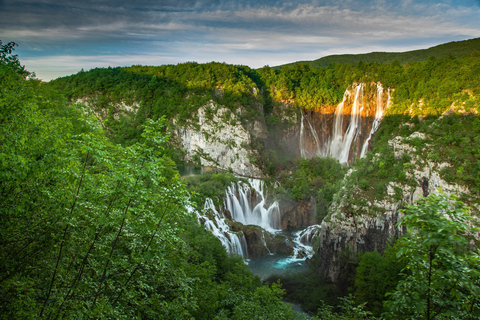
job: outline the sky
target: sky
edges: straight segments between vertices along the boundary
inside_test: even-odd
[[[175,64],[190,61],[201,63],[215,61],[258,68],[268,65],[273,66],[301,60],[313,60],[332,54],[382,52],[401,52],[426,48],[447,42],[465,40],[480,37],[480,0],[308,0],[290,1],[256,0],[57,0],[0,0],[0,39],[4,44],[13,40],[19,45],[15,52],[29,71],[35,72],[38,78],[46,81],[96,67]]]

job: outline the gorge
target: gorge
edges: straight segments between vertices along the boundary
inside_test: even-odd
[[[44,83],[26,75],[19,65],[0,64],[2,116],[0,123],[1,264],[0,313],[5,318],[94,318],[235,319],[264,318],[295,319],[295,313],[283,300],[299,304],[313,314],[345,316],[349,311],[363,317],[366,311],[385,318],[417,317],[426,305],[461,319],[479,318],[478,220],[480,196],[480,121],[478,117],[480,57],[473,51],[460,57],[450,56],[410,62],[334,64],[316,69],[306,62],[284,67],[253,69],[221,63],[99,68]]]
[[[215,208],[211,199],[206,199],[203,216],[197,212],[200,221],[219,239],[230,254],[236,254],[248,259],[256,259],[261,257],[261,253],[268,254],[291,252],[291,262],[295,262],[300,257],[304,260],[311,257],[313,253],[312,245],[315,237],[321,234],[315,214],[315,203],[307,206],[307,212],[299,210],[293,217],[276,201],[270,200],[267,204],[264,192],[264,181],[250,178],[247,183],[238,182],[227,187],[223,207]],[[299,149],[294,153],[302,158],[323,157],[332,157],[345,165],[352,162],[357,157],[365,157],[369,142],[379,126],[385,108],[390,105],[390,89],[386,101],[383,96],[383,88],[380,83],[374,84],[359,83],[346,90],[341,102],[336,106],[334,115],[322,114],[321,110],[300,110],[300,121],[291,128],[292,135],[288,139],[298,139]],[[245,137],[237,134],[227,134],[241,130],[223,123],[218,135],[224,139],[231,139],[233,146],[238,146],[245,142]],[[294,238],[285,238],[279,241],[279,231],[294,228],[305,228],[296,233]],[[262,232],[257,232],[255,237],[250,236],[246,238],[242,230],[252,225],[260,227]],[[200,116],[200,136],[211,130],[203,124],[202,116]],[[216,157],[217,164],[228,163],[228,155],[223,153],[225,160],[221,157]],[[374,248],[388,242],[389,236],[377,240],[383,244],[373,244]],[[217,148],[221,147],[221,142],[211,138]],[[233,169],[238,175],[245,172],[241,169]],[[394,226],[389,225],[385,231],[387,235]],[[184,128],[180,139],[188,134]],[[193,150],[187,148],[187,154],[192,154]],[[233,221],[240,223],[243,227],[239,227]],[[213,118],[213,122],[218,123],[218,118]],[[364,90],[370,94],[365,98]],[[264,248],[252,250],[248,248],[258,248],[259,246]],[[190,147],[192,143],[182,145]],[[318,135],[317,130],[324,133]],[[252,171],[248,175],[255,175]],[[276,241],[276,245],[269,242]]]

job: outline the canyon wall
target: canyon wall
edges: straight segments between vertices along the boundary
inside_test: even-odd
[[[368,201],[363,205],[353,205],[344,198],[332,204],[330,209],[332,213],[321,224],[318,264],[317,268],[321,275],[331,282],[338,282],[342,274],[342,259],[355,259],[359,253],[376,250],[382,252],[391,239],[395,239],[405,232],[405,229],[396,224],[404,217],[399,209],[405,204],[412,204],[419,199],[433,193],[437,193],[441,190],[448,194],[468,194],[468,189],[463,186],[450,184],[441,178],[440,171],[450,165],[446,163],[437,163],[423,159],[409,143],[414,139],[424,139],[426,135],[416,132],[406,138],[396,137],[388,142],[394,152],[395,158],[399,159],[405,154],[411,157],[410,168],[407,172],[406,181],[416,181],[415,186],[391,182],[387,185],[387,196],[381,201]],[[350,190],[343,189],[340,193],[353,195],[357,199],[369,199],[355,184]],[[398,195],[395,189],[401,190],[401,196]],[[344,178],[348,181],[351,173]]]
[[[212,101],[208,106],[203,107],[198,110],[198,120],[187,126],[177,126],[176,135],[179,140],[182,147],[186,154],[185,160],[189,162],[194,162],[202,166],[213,167],[234,173],[243,176],[259,178],[263,177],[262,171],[250,160],[256,155],[256,151],[249,148],[253,133],[261,134],[265,130],[259,121],[253,123],[250,131],[244,128],[236,115],[226,108],[215,106]],[[214,109],[216,112],[209,113],[207,109]]]

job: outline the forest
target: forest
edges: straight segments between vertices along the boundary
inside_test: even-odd
[[[335,63],[319,68],[308,64],[256,69],[219,63],[99,68],[43,83],[22,65],[14,51],[15,43],[0,43],[0,245],[0,315],[4,318],[226,319],[478,319],[480,315],[480,263],[477,222],[480,188],[480,121],[477,114],[480,96],[480,58],[474,50],[459,56],[430,57],[424,61],[344,64]],[[355,209],[386,197],[389,183],[415,185],[409,174],[413,169],[411,156],[396,158],[388,142],[394,137],[409,138],[415,131],[426,135],[408,141],[422,161],[452,164],[440,173],[445,181],[464,186],[469,193],[450,195],[442,192],[427,196],[414,205],[401,203],[403,235],[387,244],[385,251],[372,251],[354,255],[344,252],[340,263],[344,274],[339,283],[331,284],[317,273],[318,251],[313,257],[308,272],[260,281],[239,256],[230,256],[220,242],[199,223],[194,211],[202,209],[206,198],[214,199],[220,206],[226,186],[243,178],[226,171],[185,178],[180,176],[176,166],[186,161],[173,133],[176,125],[195,126],[198,109],[211,101],[226,108],[238,118],[226,117],[225,122],[246,127],[252,120],[264,121],[269,133],[289,129],[291,120],[279,111],[287,102],[293,115],[301,110],[322,109],[340,103],[347,87],[356,82],[380,83],[394,90],[392,107],[387,110],[366,157],[346,167],[331,157],[297,158],[285,154],[275,138],[255,139],[246,148],[257,153],[251,160],[262,169],[267,185],[280,185],[270,189],[271,197],[295,200],[316,199],[316,216],[319,221],[332,219],[332,204],[342,198]],[[287,302],[300,303],[305,313],[295,312]],[[360,216],[361,208],[350,213]]]

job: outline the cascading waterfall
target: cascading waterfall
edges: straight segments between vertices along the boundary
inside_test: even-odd
[[[296,259],[303,259],[301,260],[309,259],[313,256],[314,252],[313,247],[313,239],[319,235],[321,226],[319,225],[312,225],[304,229],[299,231],[295,233],[295,237],[293,241],[295,245],[293,258]]]
[[[390,107],[391,103],[391,91],[392,90],[388,89],[387,94],[387,98],[386,109],[388,109]]]
[[[274,202],[267,208],[265,208],[266,202],[264,194],[264,183],[262,180],[254,179],[249,179],[249,184],[242,182],[234,183],[226,189],[225,208],[231,213],[232,219],[246,225],[257,225],[270,232],[274,232],[280,229],[280,212],[278,202]],[[252,199],[255,195],[256,199]],[[252,188],[254,192],[252,195]]]
[[[213,235],[219,239],[230,255],[236,255],[241,256],[245,259],[248,259],[248,246],[245,235],[241,232],[233,232],[228,223],[227,214],[222,214],[229,212],[232,219],[246,225],[257,225],[268,231],[277,235],[280,231],[280,210],[277,202],[272,203],[267,209],[265,205],[266,200],[264,190],[265,184],[262,180],[254,179],[249,179],[248,183],[244,182],[233,183],[227,188],[225,196],[224,207],[225,211],[221,210],[217,211],[211,198],[206,200],[202,213],[196,212],[199,221],[204,225],[206,230],[211,231]],[[314,225],[300,231],[293,233],[293,238],[285,235],[285,242],[293,248],[293,255],[289,257],[278,256],[268,248],[265,233],[262,233],[261,241],[269,254],[275,262],[274,269],[291,270],[290,268],[305,268],[305,260],[311,258],[314,253],[312,246],[313,238],[318,236],[320,226]],[[265,257],[247,262],[257,266],[252,269],[259,268],[259,264],[256,261],[264,259]],[[189,211],[195,211],[191,207]]]
[[[325,156],[330,155],[340,161],[340,163],[347,163],[349,158],[351,146],[361,132],[361,116],[363,108],[363,104],[359,102],[363,93],[363,83],[356,86],[356,91],[349,123],[346,132],[343,132],[344,110],[345,103],[350,94],[349,90],[345,91],[342,102],[337,105],[333,122],[332,134],[330,141],[326,141],[320,150],[320,145],[317,133],[311,124],[307,121],[308,123],[318,149],[317,155]],[[302,150],[305,144],[301,141],[301,153],[302,157],[306,156],[307,152]],[[301,140],[304,134],[303,123],[303,114],[302,112],[301,135]]]
[[[300,127],[300,151],[301,157],[309,158],[315,156],[331,156],[339,160],[340,163],[344,164],[348,163],[352,152],[361,157],[365,157],[366,152],[373,135],[378,129],[383,118],[384,113],[390,104],[390,88],[388,91],[388,99],[386,104],[383,103],[383,96],[384,90],[381,84],[377,83],[377,91],[375,109],[375,115],[367,139],[359,141],[359,139],[367,135],[362,132],[362,128],[367,127],[362,122],[362,118],[363,110],[365,105],[363,101],[364,82],[354,86],[355,93],[353,99],[352,111],[346,114],[345,109],[346,102],[351,97],[353,90],[346,89],[343,97],[342,102],[337,105],[333,118],[331,135],[320,139],[313,125],[306,115],[302,112]],[[315,148],[310,147],[306,141],[309,137],[315,145]],[[349,118],[347,125],[344,120],[347,115]],[[345,126],[348,128],[344,131]]]
[[[356,92],[352,109],[350,122],[344,137],[343,136],[342,144],[340,148],[341,152],[336,158],[338,158],[340,163],[348,163],[348,160],[352,143],[359,133],[359,128],[361,131],[361,112],[363,108],[358,107],[360,106],[359,100],[360,96],[363,91],[363,84],[358,84],[356,90]]]
[[[302,158],[307,158],[307,152],[305,147],[304,126],[304,116],[303,112],[301,112],[302,116],[301,118],[300,129],[300,154]]]
[[[196,211],[197,217],[204,225],[207,231],[211,231],[214,236],[220,240],[222,244],[231,255],[237,255],[248,259],[248,254],[247,245],[245,237],[242,232],[235,233],[230,231],[230,227],[228,225],[225,221],[225,217],[217,211],[211,199],[207,198],[205,203],[203,212],[205,213],[209,211],[213,212],[213,220],[210,219],[206,214],[202,214]]]
[[[321,155],[320,140],[315,129],[310,122],[304,115],[303,111],[301,111],[302,117],[301,116],[300,137],[300,151],[301,157],[306,158]],[[316,150],[312,153],[308,151],[307,150],[305,146],[305,136],[304,121],[306,121],[307,122],[310,133],[314,139],[315,143]]]
[[[372,126],[370,133],[368,137],[365,141],[362,148],[360,156],[360,158],[364,158],[367,150],[368,148],[369,141],[370,141],[373,135],[377,130],[383,117],[384,110],[385,110],[383,106],[383,88],[381,84],[377,83],[377,101],[375,117]],[[388,90],[388,94],[387,107],[388,107],[390,99],[390,93]]]
[[[335,157],[341,153],[341,150],[343,138],[343,111],[345,103],[350,94],[347,88],[345,92],[341,103],[337,105],[336,112],[335,110],[334,124],[332,130],[332,139],[330,144],[327,144],[327,150],[325,150],[325,154]]]
[[[297,241],[303,244],[308,246],[312,246],[314,238],[315,238],[320,234],[320,230],[321,226],[319,225],[312,225],[302,230],[297,233]]]

